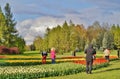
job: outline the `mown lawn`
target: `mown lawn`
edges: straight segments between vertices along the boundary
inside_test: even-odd
[[[45,78],[41,78],[44,79],[120,79],[120,58],[119,60],[111,61],[109,66],[104,68],[96,69],[98,70],[93,70],[93,74],[87,74],[84,72],[83,72],[76,74],[64,76],[51,77]]]

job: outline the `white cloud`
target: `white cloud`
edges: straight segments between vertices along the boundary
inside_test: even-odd
[[[61,19],[59,19],[51,17],[39,17],[41,18],[37,18],[32,20],[31,19],[25,20],[19,23],[18,23],[16,27],[19,32],[19,33],[25,40],[27,45],[28,44],[32,44],[33,41],[35,37],[39,35],[42,36],[44,35],[45,31],[45,30],[47,27],[52,28],[58,25],[58,24],[62,24],[65,20]]]

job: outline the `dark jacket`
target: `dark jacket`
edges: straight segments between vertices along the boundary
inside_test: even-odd
[[[42,54],[42,56],[47,56],[47,52],[43,51]]]
[[[96,54],[96,51],[93,47],[93,45],[89,45],[89,46],[85,51],[86,57],[86,61],[92,61],[93,59],[93,55]]]

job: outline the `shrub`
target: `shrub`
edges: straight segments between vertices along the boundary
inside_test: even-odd
[[[13,48],[9,48],[10,54],[19,54],[19,49],[16,47],[11,47]]]
[[[18,48],[16,47],[14,47],[8,48],[4,46],[0,46],[0,54],[19,54],[20,53]]]

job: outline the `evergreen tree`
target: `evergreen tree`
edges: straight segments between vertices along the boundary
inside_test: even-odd
[[[114,45],[113,43],[114,41],[112,33],[108,32],[105,32],[102,44],[103,44],[103,48],[108,48],[112,49]]]
[[[11,13],[11,9],[9,3],[6,3],[6,5],[4,9],[5,11],[5,12],[3,15],[1,8],[0,9],[0,33],[1,31],[0,36],[0,41],[1,45],[3,45],[7,47],[18,47],[21,53],[24,51],[25,42],[23,38],[19,36],[18,37],[18,33],[15,27],[16,23],[14,19],[13,21],[13,14]]]
[[[96,47],[99,51],[100,47],[102,47],[102,43],[104,35],[104,32],[101,32],[98,36],[96,40]]]
[[[6,3],[6,5],[4,9],[5,11],[5,23],[6,25],[4,35],[5,42],[3,43],[7,46],[10,47],[15,46],[13,44],[15,43],[16,39],[17,36],[18,38],[18,34],[17,31],[15,27],[16,23],[14,19],[13,21],[13,14],[11,13],[11,9],[9,3]]]
[[[72,21],[71,19],[69,22],[69,26],[75,26],[75,25]]]

